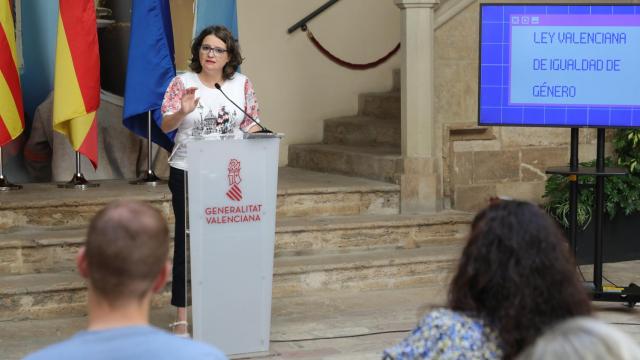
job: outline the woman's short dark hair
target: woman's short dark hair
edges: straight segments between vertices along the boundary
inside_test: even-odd
[[[456,275],[450,285],[448,304],[451,309],[483,318],[498,332],[506,359],[511,359],[537,338],[546,328],[554,323],[570,317],[591,314],[590,298],[577,277],[575,261],[569,250],[567,242],[556,223],[536,205],[520,201],[497,201],[477,214],[472,223],[469,239],[463,251]]]
[[[191,48],[191,52],[192,56],[190,61],[189,68],[196,73],[200,73],[202,70],[202,65],[200,62],[200,48],[203,42],[204,38],[210,35],[214,35],[225,43],[229,60],[223,69],[223,79],[226,80],[231,79],[237,70],[243,59],[241,55],[240,48],[238,41],[226,27],[222,26],[209,26],[202,30],[199,34],[193,41]]]

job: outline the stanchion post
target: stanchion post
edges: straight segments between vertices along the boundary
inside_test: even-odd
[[[62,184],[58,184],[58,188],[75,189],[84,190],[88,188],[98,187],[100,185],[97,183],[92,183],[87,180],[81,172],[80,153],[76,151],[75,154],[75,165],[76,169],[75,173],[70,181],[66,183]]]
[[[2,151],[2,147],[0,145],[0,191],[7,191],[23,189],[21,185],[17,185],[12,183],[5,178],[3,171]]]
[[[139,185],[147,185],[154,186],[165,183],[167,182],[162,180],[152,171],[152,152],[151,129],[151,111],[148,111],[147,133],[148,153],[147,165],[147,169],[144,175],[140,178],[136,180],[130,182],[130,184]]]

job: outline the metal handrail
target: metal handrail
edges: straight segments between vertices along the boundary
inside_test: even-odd
[[[334,4],[340,0],[330,0],[308,15],[289,28],[287,31],[290,34],[298,29],[303,27],[307,25],[305,24]]]

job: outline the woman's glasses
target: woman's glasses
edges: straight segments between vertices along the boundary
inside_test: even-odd
[[[217,57],[220,56],[226,52],[227,52],[227,50],[219,47],[212,47],[208,45],[203,45],[200,47],[200,51],[208,55],[212,53],[213,53],[213,55]]]

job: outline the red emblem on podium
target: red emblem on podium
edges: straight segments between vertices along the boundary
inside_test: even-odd
[[[230,159],[228,167],[228,171],[229,189],[226,193],[226,196],[230,199],[234,201],[238,201],[242,200],[242,192],[239,186],[241,181],[240,172],[241,168],[240,163],[237,159]]]

